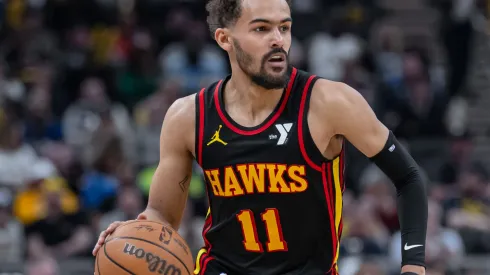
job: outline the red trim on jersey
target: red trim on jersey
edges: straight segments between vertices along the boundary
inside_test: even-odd
[[[211,213],[210,213],[205,222],[204,228],[202,233],[203,239],[205,243],[206,251],[201,257],[200,268],[201,266],[200,274],[204,274],[208,263],[210,260],[215,259],[211,256],[209,256],[211,248],[212,248],[211,244],[209,242],[206,237],[207,232],[209,231],[212,226],[212,218]]]
[[[309,166],[318,171],[322,170],[320,166],[314,163],[308,155],[306,151],[306,149],[304,145],[303,130],[303,125],[306,101],[309,88],[313,79],[317,76],[313,75],[311,76],[310,76],[304,87],[303,91],[299,110],[298,123],[298,138],[301,152],[305,161],[306,161]]]
[[[332,246],[333,251],[332,256],[335,257],[337,252],[337,239],[335,225],[335,220],[332,203],[333,201],[331,196],[330,195],[329,190],[329,186],[333,185],[331,178],[332,163],[331,162],[327,163],[327,164],[323,163],[321,168],[323,185],[328,209],[331,228],[332,240]],[[333,262],[331,267],[334,267],[335,262]]]
[[[335,181],[333,180],[333,176],[332,174],[333,170],[333,166],[332,162],[329,162],[327,168],[328,166],[327,175],[328,175],[327,179],[329,191],[330,199],[329,203],[334,214],[333,215],[335,221],[335,189],[334,191]]]
[[[210,260],[215,259],[211,256],[209,256],[212,246],[209,242],[206,237],[207,232],[211,229],[212,225],[212,214],[210,213],[206,219],[203,227],[202,236],[205,244],[206,252],[201,255],[200,264],[200,269],[199,274],[204,274],[207,265]]]
[[[203,266],[201,270],[201,274],[205,274],[206,269],[207,265],[209,262],[209,261],[214,259],[214,258],[210,256],[206,258],[203,262]]]
[[[258,134],[262,132],[271,126],[280,116],[284,110],[287,104],[288,99],[292,89],[297,72],[297,68],[293,68],[286,90],[286,93],[281,103],[279,108],[272,117],[269,121],[259,128],[254,130],[242,130],[233,125],[227,118],[224,113],[220,105],[219,98],[219,90],[223,82],[222,79],[217,85],[214,94],[214,100],[218,114],[225,125],[230,129],[236,133],[242,135],[254,135]]]
[[[345,190],[344,173],[345,157],[345,153],[346,149],[345,146],[345,142],[342,143],[342,148],[339,159],[340,167],[339,175],[339,179],[341,187],[342,192],[346,191]]]
[[[198,273],[199,274],[203,274],[202,269],[204,261],[208,256],[207,253],[203,253],[201,256],[199,264],[200,268],[201,267]]]
[[[199,274],[204,274],[208,263],[209,261],[214,259],[214,257],[210,256],[210,252],[212,248],[212,246],[206,237],[207,232],[212,228],[212,213],[210,209],[209,215],[206,218],[205,223],[203,227],[202,236],[205,244],[204,247],[206,248],[206,252],[201,256],[200,264],[201,270],[200,268]],[[209,208],[211,204],[210,195],[210,194],[206,184],[205,186],[206,190],[206,195],[207,193]]]
[[[212,219],[211,214],[209,214],[205,221],[205,223],[203,229],[202,236],[205,243],[205,247],[208,248],[212,247],[211,246],[209,242],[206,237],[206,235],[212,226]]]
[[[197,154],[198,158],[198,163],[202,168],[202,154],[204,130],[204,116],[205,112],[204,107],[204,93],[205,89],[203,88],[199,93],[198,98],[199,96],[199,130],[198,128],[199,133],[198,150]]]

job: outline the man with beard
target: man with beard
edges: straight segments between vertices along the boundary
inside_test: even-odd
[[[166,114],[161,133],[161,158],[151,186],[148,207],[137,219],[165,222],[178,229],[186,202],[193,158],[197,160],[204,171],[210,206],[203,232],[205,247],[198,252],[194,274],[218,275],[223,274],[308,274],[338,274],[337,262],[342,231],[342,201],[344,162],[343,139],[348,140],[375,163],[392,179],[398,191],[398,208],[401,224],[403,248],[402,274],[425,274],[424,255],[427,218],[427,201],[425,187],[418,166],[393,135],[377,118],[361,95],[347,85],[322,79],[288,66],[288,57],[291,41],[291,24],[290,0],[212,0],[207,4],[209,27],[219,46],[228,53],[232,70],[231,75],[194,95],[176,101]],[[94,249],[94,256],[106,238],[122,222],[116,222],[102,233]]]

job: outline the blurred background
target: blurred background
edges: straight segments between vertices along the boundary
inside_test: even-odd
[[[90,254],[98,234],[113,221],[132,219],[144,209],[152,175],[159,158],[159,132],[166,110],[178,98],[195,92],[229,73],[227,57],[215,44],[209,35],[205,19],[204,0],[0,0],[0,274],[93,275],[93,259]],[[490,103],[488,18],[489,0],[293,0],[294,40],[289,59],[293,65],[332,80],[345,82],[362,93],[382,121],[401,139],[424,170],[429,182],[429,219],[426,255],[429,275],[459,274],[470,275],[490,274]],[[346,185],[344,196],[344,226],[339,265],[343,275],[399,274],[400,256],[400,236],[395,203],[396,195],[390,181],[352,146],[348,146]],[[195,251],[203,244],[201,232],[207,205],[202,175],[197,165],[192,180],[188,206],[180,232]]]

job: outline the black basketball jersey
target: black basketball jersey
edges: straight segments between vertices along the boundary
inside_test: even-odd
[[[196,159],[203,169],[210,206],[203,231],[205,247],[199,251],[195,274],[202,274],[209,262],[216,261],[227,268],[229,274],[255,274],[259,275],[280,274],[337,274],[337,262],[342,224],[343,152],[333,160],[325,159],[314,143],[308,128],[307,115],[312,87],[318,77],[293,68],[289,81],[276,108],[264,122],[255,127],[244,127],[238,124],[226,113],[223,101],[223,88],[230,77],[216,83],[198,93],[196,97]]]

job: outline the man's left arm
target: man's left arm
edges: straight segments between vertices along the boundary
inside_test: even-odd
[[[426,187],[419,167],[411,156],[397,140],[393,134],[379,121],[371,108],[363,97],[356,91],[347,85],[340,83],[323,80],[318,80],[312,98],[312,104],[322,104],[324,108],[314,108],[322,110],[323,114],[332,128],[332,134],[343,136],[372,161],[391,179],[397,189],[397,203],[402,239],[402,272],[412,272],[416,274],[425,274],[425,245],[428,213]]]

